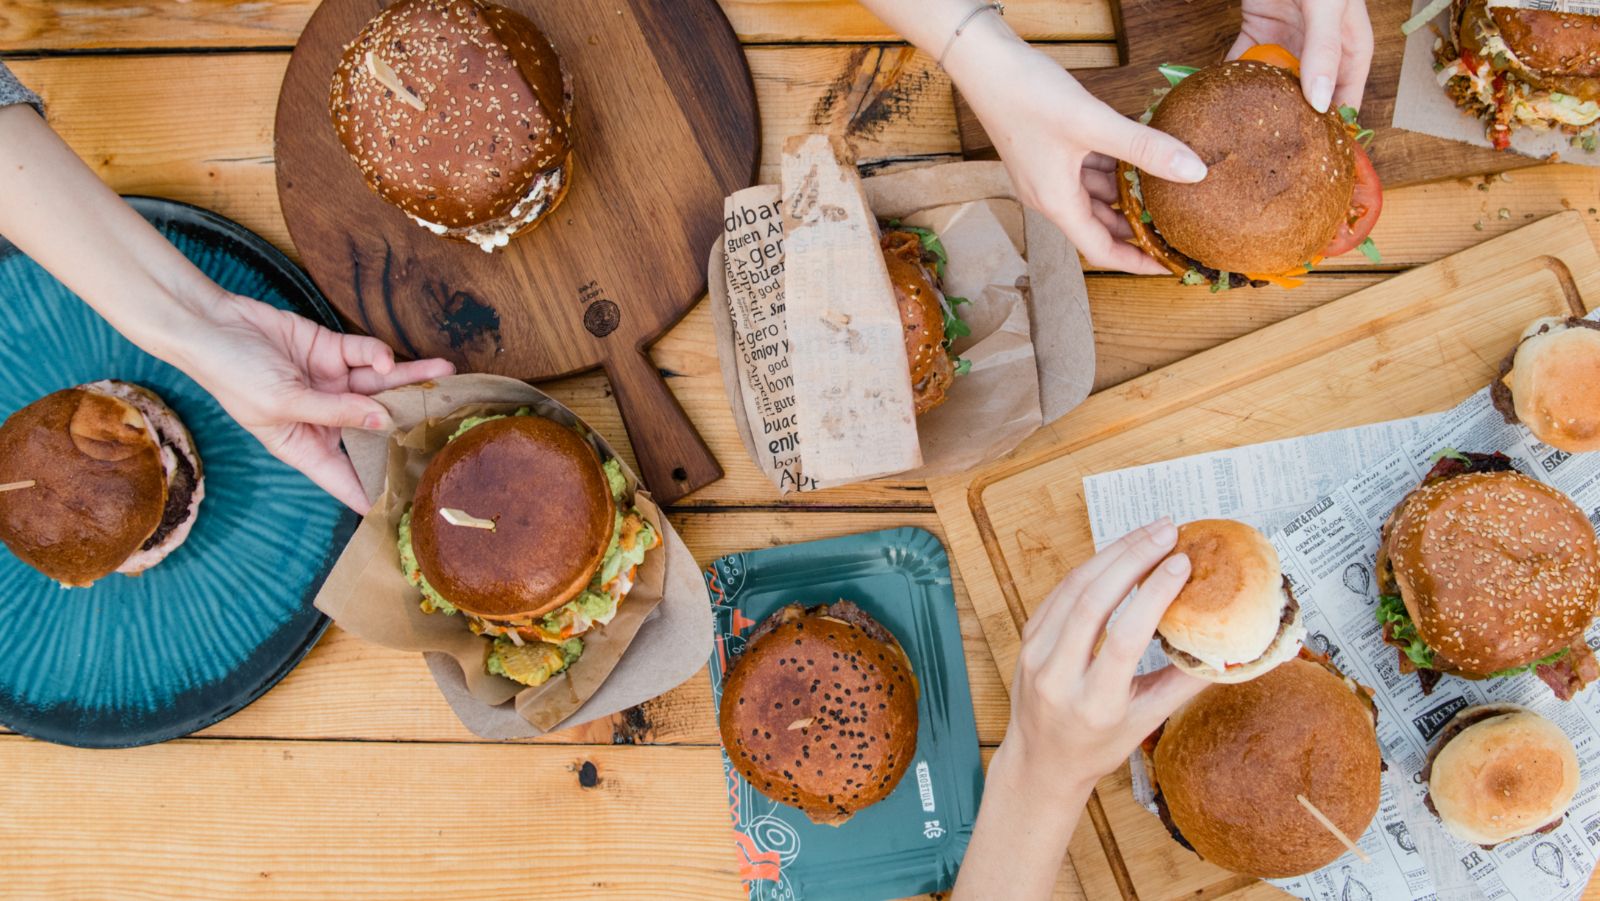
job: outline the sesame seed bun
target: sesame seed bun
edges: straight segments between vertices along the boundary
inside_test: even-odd
[[[1431,755],[1428,779],[1429,800],[1449,833],[1464,841],[1488,847],[1559,824],[1580,785],[1580,769],[1573,742],[1558,726],[1532,711],[1509,704],[1468,708],[1460,712],[1443,731]]]
[[[516,11],[477,0],[399,0],[375,17],[345,49],[331,86],[330,113],[339,137],[372,191],[437,233],[492,249],[536,224],[559,204],[569,184],[572,129],[572,82],[552,44],[534,24]]]
[[[1311,872],[1337,859],[1346,849],[1296,799],[1302,794],[1347,835],[1356,840],[1367,830],[1378,808],[1382,766],[1375,728],[1375,711],[1365,691],[1326,665],[1302,657],[1290,660],[1249,683],[1209,686],[1169,719],[1156,743],[1151,760],[1153,777],[1171,828],[1205,860],[1232,871],[1262,878],[1282,878]]]
[[[576,597],[589,584],[602,561],[615,526],[615,505],[602,464],[594,449],[572,429],[540,416],[518,415],[479,423],[444,446],[427,465],[416,489],[411,521],[413,549],[423,576],[437,592],[462,611],[490,621],[508,621],[546,614]],[[493,530],[454,525],[444,519],[445,507],[496,522]]]
[[[1514,352],[1510,370],[1502,379],[1510,393],[1514,417],[1545,443],[1573,454],[1600,450],[1600,391],[1594,390],[1600,383],[1600,324],[1580,319],[1548,318],[1533,323]]]
[[[914,232],[891,229],[883,234],[880,243],[904,327],[906,356],[910,367],[916,415],[920,415],[942,404],[954,379],[954,365],[944,344],[944,322],[943,307],[935,276],[924,262],[921,238]]]
[[[1536,88],[1570,94],[1584,100],[1600,99],[1600,17],[1583,14],[1500,6],[1490,7],[1486,0],[1457,0],[1455,7],[1459,44],[1482,58],[1491,58],[1493,50],[1503,46],[1503,67],[1517,78]],[[1497,36],[1502,43],[1489,46]]]
[[[1207,268],[1234,273],[1278,274],[1306,263],[1330,244],[1350,210],[1355,180],[1355,162],[1346,128],[1336,112],[1318,113],[1305,101],[1298,81],[1290,71],[1261,62],[1236,60],[1200,69],[1173,87],[1154,110],[1150,125],[1187,143],[1209,167],[1207,177],[1195,185],[1170,182],[1140,172],[1143,206],[1161,237],[1177,251]]]
[[[1430,480],[1405,498],[1385,524],[1377,560],[1380,585],[1387,593],[1398,593],[1421,639],[1434,654],[1434,670],[1479,678],[1536,661],[1569,646],[1594,619],[1600,603],[1600,546],[1586,514],[1562,492],[1516,471],[1469,473]]]
[[[1299,607],[1283,577],[1277,551],[1261,532],[1243,523],[1222,519],[1207,519],[1181,524],[1174,552],[1187,554],[1191,562],[1191,576],[1158,623],[1158,635],[1175,666],[1213,682],[1239,682],[1254,678],[1297,654],[1306,634]]]
[[[918,730],[917,685],[907,658],[895,637],[853,603],[843,601],[808,609],[793,603],[772,614],[758,626],[724,682],[719,712],[720,736],[732,766],[755,788],[771,799],[800,809],[814,822],[836,826],[893,792],[915,756]]]

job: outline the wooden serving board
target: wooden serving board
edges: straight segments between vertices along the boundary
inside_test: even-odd
[[[1119,62],[1118,67],[1072,71],[1090,92],[1123,113],[1137,117],[1153,100],[1153,91],[1167,84],[1156,68],[1167,62],[1198,66],[1221,60],[1240,32],[1240,0],[1188,0],[1180,5],[1167,0],[1109,0],[1116,25]],[[1384,186],[1390,187],[1465,175],[1499,172],[1539,164],[1539,160],[1393,128],[1391,124],[1405,40],[1399,28],[1410,15],[1411,0],[1370,0],[1368,8],[1374,31],[1374,55],[1361,106],[1361,122],[1377,131],[1369,151]],[[964,155],[972,159],[996,159],[995,148],[970,108],[958,95],[955,102]]]
[[[343,48],[385,4],[374,0],[326,0],[311,17],[287,67],[276,118],[277,181],[285,220],[302,261],[323,292],[349,321],[412,356],[445,356],[464,369],[537,380],[605,367],[647,483],[660,502],[669,503],[721,476],[720,468],[646,353],[646,346],[681,318],[705,292],[705,253],[720,233],[723,197],[755,179],[759,134],[752,79],[742,50],[715,0],[619,0],[613,3],[500,1],[527,14],[549,35],[576,80],[574,174],[566,200],[544,223],[495,254],[434,236],[368,190],[335,134],[327,111],[330,82]]]
[[[1087,475],[1232,447],[1446,410],[1489,382],[1529,321],[1541,316],[1583,314],[1600,302],[1600,258],[1578,213],[1566,211],[1095,395],[1002,460],[970,473],[930,483],[935,506],[1000,672],[1008,687],[1015,668],[1022,624],[1060,578],[1094,553],[1081,482]],[[1271,890],[1207,864],[1169,839],[1159,821],[1133,801],[1125,768],[1101,782],[1073,845],[1072,858],[1088,898],[1169,899],[1225,896]]]

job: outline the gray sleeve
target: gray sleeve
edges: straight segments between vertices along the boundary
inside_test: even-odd
[[[42,117],[45,113],[44,106],[39,96],[22,85],[12,74],[2,61],[0,63],[0,107],[18,104],[27,104],[33,106]]]

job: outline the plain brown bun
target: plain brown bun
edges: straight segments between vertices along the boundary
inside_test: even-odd
[[[1192,573],[1157,625],[1162,642],[1176,666],[1211,682],[1236,682],[1253,678],[1297,654],[1305,633],[1298,609],[1288,594],[1276,549],[1259,531],[1244,523],[1225,519],[1203,519],[1179,525],[1175,552],[1188,555]]]
[[[139,410],[123,399],[80,387],[49,394],[11,415],[0,427],[0,483],[34,480],[34,487],[0,493],[0,539],[25,563],[67,586],[86,586],[111,573],[137,552],[161,522],[166,499],[166,480],[156,435]]]
[[[330,112],[339,137],[372,191],[412,216],[447,228],[446,236],[464,237],[463,229],[506,221],[544,174],[563,169],[571,153],[571,83],[553,46],[535,25],[516,11],[476,0],[399,0],[377,15],[345,50],[331,85]],[[565,191],[565,179],[542,215],[548,215]],[[417,103],[394,91],[390,72]]]
[[[1425,484],[1406,497],[1385,526],[1378,557],[1381,577],[1397,589],[1422,641],[1434,652],[1434,669],[1471,677],[1483,677],[1546,657],[1570,645],[1594,619],[1600,603],[1600,551],[1593,528],[1583,511],[1561,491],[1517,472],[1482,472],[1459,475]]]
[[[1261,62],[1236,60],[1200,69],[1175,85],[1155,109],[1150,125],[1186,143],[1208,165],[1208,176],[1196,184],[1171,183],[1141,171],[1143,204],[1163,237],[1177,250],[1208,267],[1227,272],[1277,275],[1305,264],[1329,245],[1349,212],[1356,173],[1350,138],[1337,112],[1318,113],[1305,101],[1299,81],[1287,70]]]
[[[513,620],[542,615],[568,602],[588,586],[603,559],[614,529],[615,505],[601,461],[591,446],[572,429],[540,416],[509,416],[480,423],[445,445],[427,466],[416,488],[411,520],[413,547],[422,574],[445,599],[465,612],[490,620]],[[494,531],[450,524],[440,513],[446,507],[497,523]]]
[[[1457,1],[1458,44],[1483,59],[1491,58],[1485,51],[1483,36],[1499,35],[1509,51],[1505,62],[1519,78],[1537,88],[1569,94],[1584,100],[1600,100],[1600,18],[1584,14],[1504,7],[1489,9],[1485,0]]]
[[[920,415],[943,403],[948,389],[954,380],[954,366],[944,346],[944,315],[939,293],[923,260],[921,238],[915,233],[902,230],[889,230],[881,237],[881,247],[904,329],[906,354],[910,368],[916,414]]]
[[[1428,788],[1430,800],[1447,830],[1462,841],[1490,847],[1507,840],[1532,833],[1562,818],[1581,784],[1579,763],[1572,740],[1555,724],[1530,710],[1500,704],[1492,709],[1476,707],[1460,711],[1455,721],[1470,718],[1476,721],[1460,731],[1448,728],[1432,759]]]
[[[1562,319],[1547,319],[1533,323],[1515,352],[1512,369],[1507,378],[1517,420],[1525,425],[1540,441],[1570,453],[1600,452],[1600,328],[1589,322],[1573,325]]]
[[[1346,849],[1296,799],[1302,794],[1354,841],[1364,833],[1376,813],[1380,795],[1381,761],[1371,703],[1358,687],[1321,664],[1297,657],[1247,683],[1209,686],[1170,719],[1160,735],[1153,756],[1155,778],[1174,826],[1201,857],[1228,870],[1261,878],[1282,878],[1311,872],[1337,859]]]
[[[915,756],[918,730],[917,685],[908,659],[895,638],[850,601],[807,609],[796,603],[782,608],[758,626],[724,682],[719,717],[722,742],[732,765],[753,787],[771,799],[800,809],[814,822],[837,825],[892,793]]]

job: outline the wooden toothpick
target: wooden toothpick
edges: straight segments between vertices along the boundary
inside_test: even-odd
[[[493,520],[476,517],[454,508],[440,508],[440,514],[448,523],[455,526],[466,527],[495,531],[497,526]]]
[[[1303,794],[1297,794],[1296,797],[1300,804],[1326,829],[1337,838],[1364,863],[1371,863],[1371,858]]]
[[[6,492],[34,487],[36,484],[35,480],[23,480],[8,483],[0,484],[0,492]]]

